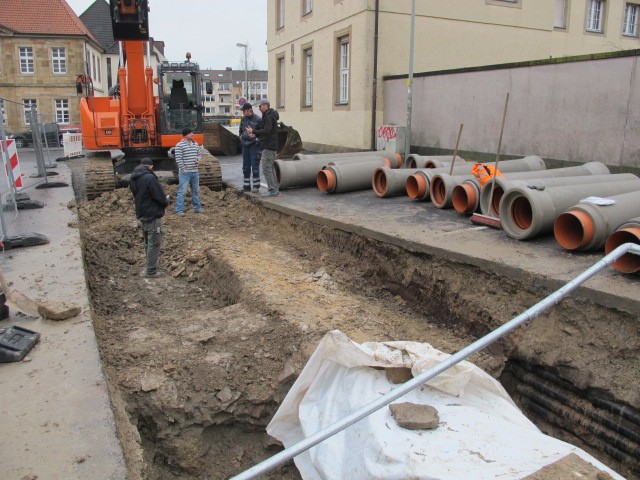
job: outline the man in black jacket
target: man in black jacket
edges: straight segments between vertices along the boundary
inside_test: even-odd
[[[166,274],[158,269],[159,258],[162,235],[162,219],[169,201],[169,196],[165,194],[156,175],[153,171],[153,161],[148,158],[143,158],[140,165],[135,168],[130,177],[130,188],[134,196],[136,217],[140,220],[143,231],[146,260],[145,276],[153,278],[165,276]]]
[[[278,112],[270,107],[270,103],[267,98],[263,98],[257,103],[262,114],[262,118],[256,129],[248,128],[247,131],[251,139],[257,137],[259,141],[259,147],[262,151],[261,160],[263,170],[263,174],[267,183],[268,189],[262,196],[277,196],[279,193],[275,172],[274,165],[275,156],[278,148],[278,140],[279,126],[278,124],[279,116]]]

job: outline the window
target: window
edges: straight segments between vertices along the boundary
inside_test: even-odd
[[[55,110],[56,122],[60,124],[70,124],[69,103],[67,99],[55,99]]]
[[[268,83],[264,82],[262,84],[262,89],[267,90],[268,88]]]
[[[302,0],[302,11],[303,15],[307,15],[313,11],[313,0]]]
[[[627,3],[625,7],[624,23],[623,30],[623,35],[637,37],[638,35],[638,20],[639,6],[634,4]]]
[[[555,0],[555,12],[554,27],[564,29],[566,28],[566,18],[567,0]]]
[[[592,32],[596,32],[603,33],[603,22],[604,4],[604,0],[589,0],[587,14],[587,19],[586,30]]]
[[[107,87],[109,90],[112,86],[111,58],[107,56],[106,61],[106,65],[107,83]]]
[[[25,74],[32,74],[35,72],[34,65],[34,56],[32,47],[19,47],[20,69],[20,73]]]
[[[350,45],[349,36],[338,38],[339,44],[339,70],[338,93],[338,104],[347,104],[349,101],[349,77],[350,55]]]
[[[224,91],[229,91],[230,89],[230,84],[228,83],[220,83],[219,86],[219,90]]]
[[[210,107],[205,107],[205,114],[209,114],[209,115],[213,113],[212,110],[214,110]]]
[[[304,89],[305,95],[303,104],[306,106],[311,106],[312,104],[312,49],[309,48],[304,51],[305,65],[305,82]]]
[[[284,24],[285,18],[284,16],[285,12],[284,7],[285,3],[284,0],[277,0],[276,3],[276,29],[280,29],[284,27],[285,23]]]
[[[276,88],[277,96],[276,100],[278,108],[284,108],[285,103],[285,63],[284,56],[280,56],[282,57],[277,58],[277,64],[276,73],[277,83]]]
[[[23,99],[23,107],[24,121],[25,125],[30,125],[30,117],[31,107],[36,108],[36,99]]]
[[[51,49],[52,55],[52,70],[54,74],[67,74],[66,61],[66,57],[65,48],[59,48],[55,47]]]

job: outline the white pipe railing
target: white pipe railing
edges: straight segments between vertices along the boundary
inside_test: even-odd
[[[245,480],[252,479],[276,467],[285,463],[296,456],[371,414],[414,389],[423,385],[429,380],[494,342],[509,333],[555,304],[583,283],[626,253],[640,254],[640,245],[627,243],[618,247],[599,261],[559,289],[516,317],[436,365],[377,399],[364,406],[340,420],[311,435],[305,439],[232,478],[230,480]]]

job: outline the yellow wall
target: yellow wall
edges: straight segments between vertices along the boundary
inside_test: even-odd
[[[302,16],[302,2],[286,0],[285,27],[276,31],[276,0],[268,0],[269,97],[275,103],[277,83],[276,57],[285,55],[285,107],[279,109],[283,121],[297,129],[306,145],[316,147],[324,145],[365,149],[371,147],[371,120],[374,29],[374,0],[315,0],[312,14]],[[620,50],[640,47],[638,38],[623,37],[622,29],[625,0],[608,0],[603,35],[585,32],[587,0],[569,0],[567,29],[554,29],[555,0],[521,0],[516,4],[494,0],[421,0],[416,3],[414,72],[433,71]],[[380,0],[378,59],[378,107],[376,126],[382,121],[382,75],[408,74],[411,0]],[[334,106],[334,32],[350,28],[351,41],[350,100],[348,108]],[[302,108],[303,76],[302,50],[305,45],[313,46],[313,107]]]

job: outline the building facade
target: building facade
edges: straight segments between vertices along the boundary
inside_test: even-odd
[[[234,70],[228,67],[224,70],[203,70],[203,91],[205,120],[224,120],[229,118],[241,116],[240,103],[247,101],[254,103],[263,98],[267,98],[268,92],[268,72],[263,70],[251,70],[247,72],[243,70]],[[206,87],[206,82],[211,82],[212,92],[208,94]]]
[[[375,148],[375,128],[382,123],[382,80],[383,76],[407,74],[409,70],[412,1],[360,0],[301,1],[268,0],[268,48],[271,83],[269,96],[283,119],[300,132],[306,148],[321,151]],[[640,4],[623,0],[424,0],[416,2],[413,72],[428,72],[623,50],[638,48],[638,23]]]
[[[29,110],[34,105],[41,116],[42,122],[64,125],[79,125],[78,98],[76,92],[76,77],[85,73],[85,61],[101,53],[101,47],[64,0],[32,0],[28,3],[17,0],[3,0],[0,21],[0,97],[4,98],[3,105],[3,117],[7,130],[15,132],[26,130],[30,127]]]

